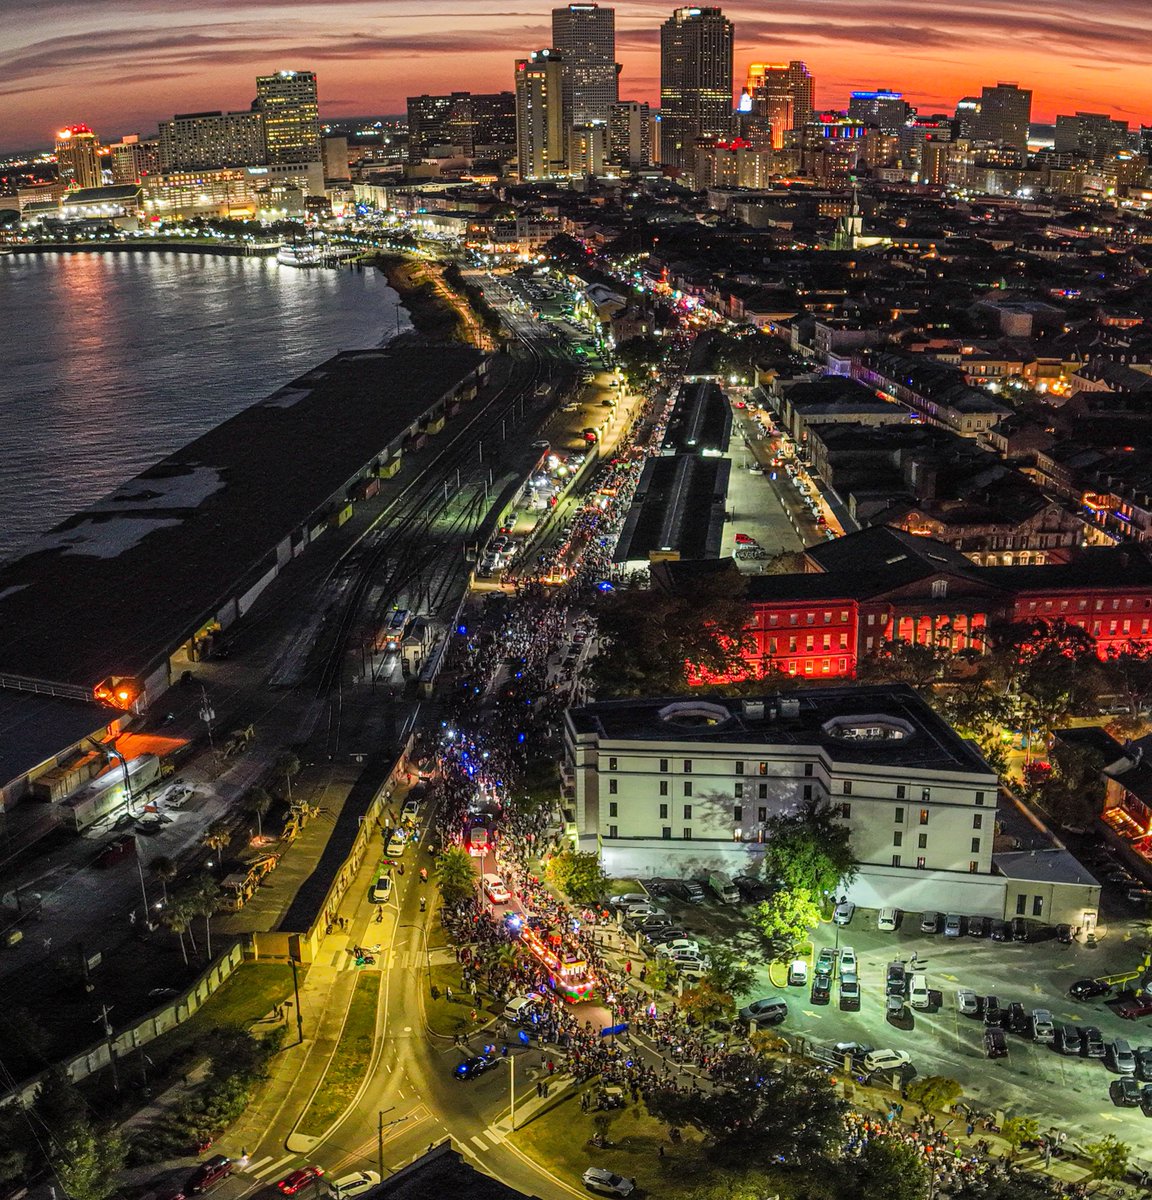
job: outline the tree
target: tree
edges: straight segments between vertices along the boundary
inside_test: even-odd
[[[759,904],[751,918],[766,939],[773,943],[775,959],[779,961],[790,957],[795,947],[803,942],[820,919],[819,910],[807,889],[781,888],[770,899]]]
[[[952,1078],[939,1076],[928,1076],[912,1080],[905,1088],[907,1098],[928,1110],[937,1111],[946,1110],[962,1097],[963,1091],[961,1084]]]
[[[898,1138],[881,1136],[870,1138],[857,1158],[851,1161],[849,1172],[852,1183],[847,1193],[864,1200],[921,1200],[930,1194],[932,1180],[930,1168],[920,1148],[908,1145]]]
[[[183,934],[189,931],[189,925],[193,915],[188,906],[186,900],[174,898],[172,902],[167,904],[160,918],[170,931],[175,932],[178,936],[183,959],[186,966],[189,961]]]
[[[262,837],[262,819],[268,812],[272,803],[272,797],[263,787],[252,787],[244,796],[243,807],[246,814],[255,817],[257,822],[257,835]]]
[[[1126,1176],[1132,1148],[1111,1134],[1107,1134],[1098,1141],[1084,1146],[1084,1152],[1091,1166],[1092,1177],[1096,1179],[1119,1180]]]
[[[735,1018],[736,1012],[736,1002],[731,994],[718,988],[705,978],[692,987],[684,991],[681,997],[680,1006],[701,1024],[707,1026],[716,1021]]]
[[[476,877],[469,854],[460,847],[451,846],[444,849],[437,858],[434,870],[435,879],[445,903],[451,905],[468,898],[474,893]]]
[[[729,947],[718,944],[710,950],[711,965],[705,978],[718,991],[739,995],[748,992],[755,984],[756,976],[753,966]]]
[[[624,373],[630,388],[636,389],[651,381],[653,368],[659,365],[667,351],[667,347],[657,339],[649,335],[642,335],[628,339],[617,346],[615,354],[617,361]]]
[[[211,918],[216,911],[219,901],[218,887],[216,881],[208,874],[199,878],[183,898],[186,909],[190,914],[203,917],[205,921],[206,953],[209,961],[212,957],[211,940]]]
[[[952,651],[945,645],[883,639],[878,648],[861,660],[858,666],[857,678],[862,682],[904,682],[920,691],[943,675],[953,660]]]
[[[218,819],[210,823],[201,837],[201,843],[214,852],[219,858],[231,840],[232,832],[231,827],[227,821]]]
[[[1011,1116],[1004,1121],[1001,1131],[1003,1137],[1008,1144],[1014,1156],[1024,1144],[1035,1140],[1039,1133],[1039,1127],[1036,1119],[1023,1116]]]
[[[76,1126],[65,1135],[55,1138],[56,1152],[53,1157],[53,1165],[62,1190],[72,1200],[106,1200],[118,1187],[117,1175],[124,1165],[127,1148],[123,1135],[117,1128],[107,1127],[97,1130],[85,1122]]]
[[[1058,1180],[1009,1166],[1007,1170],[970,1175],[962,1174],[949,1186],[953,1200],[1066,1200],[1064,1189]]]
[[[1122,696],[1127,704],[1130,716],[1134,718],[1147,706],[1152,695],[1152,645],[1146,642],[1130,640],[1121,645],[1111,647],[1104,668],[1104,677],[1109,688]]]
[[[164,902],[166,906],[168,902],[168,884],[174,881],[178,874],[178,867],[174,859],[166,855],[159,855],[150,860],[148,867],[150,873],[161,882]]]
[[[603,896],[607,883],[607,876],[595,851],[582,852],[565,849],[549,858],[546,868],[546,873],[551,882],[576,903],[589,904],[597,902]]]
[[[850,847],[848,829],[833,818],[834,810],[809,800],[794,814],[776,817],[768,823],[765,862],[765,877],[778,881],[784,889],[806,892],[814,903],[820,904],[834,895],[856,875],[857,865]]]

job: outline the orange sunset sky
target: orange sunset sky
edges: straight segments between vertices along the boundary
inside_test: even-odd
[[[319,73],[322,116],[402,113],[406,95],[427,91],[510,89],[514,56],[548,44],[550,4],[441,0],[0,0],[0,150],[45,146],[61,123],[87,122],[107,141],[128,132],[153,133],[158,119],[180,112],[249,106],[256,75],[282,68],[313,69]],[[1001,79],[1034,89],[1033,120],[1050,122],[1057,112],[1106,111],[1135,124],[1152,121],[1152,0],[948,0],[769,0],[721,5],[736,26],[736,79],[739,84],[750,61],[805,58],[816,76],[818,105],[843,108],[851,88],[900,88],[922,112],[951,111],[957,99]],[[658,99],[658,29],[673,5],[643,0],[616,4],[622,99]]]

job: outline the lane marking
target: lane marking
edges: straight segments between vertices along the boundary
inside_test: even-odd
[[[254,1162],[250,1162],[246,1169],[247,1173],[252,1174],[256,1173],[262,1166],[272,1160],[272,1155],[265,1155]]]

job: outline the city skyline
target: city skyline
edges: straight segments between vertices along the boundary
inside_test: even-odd
[[[341,0],[322,9],[313,3],[248,0],[228,6],[217,0],[192,6],[145,0],[95,0],[81,12],[61,1],[9,0],[14,36],[0,58],[0,149],[28,149],[50,145],[57,127],[84,121],[106,141],[131,132],[148,133],[174,112],[243,107],[252,101],[254,77],[285,67],[317,71],[324,119],[403,112],[406,95],[466,88],[476,91],[512,90],[514,58],[551,43],[551,3],[487,12],[465,0],[432,0],[416,15],[377,0]],[[1107,112],[1136,124],[1152,120],[1152,85],[1138,52],[1152,34],[1152,14],[1140,0],[1119,0],[1104,13],[1063,2],[1042,11],[1019,0],[977,0],[962,11],[936,2],[926,8],[898,0],[830,0],[814,10],[808,0],[783,0],[768,14],[745,1],[722,6],[735,25],[736,80],[741,80],[749,61],[803,58],[817,76],[817,105],[844,108],[852,88],[886,86],[902,90],[923,112],[950,111],[958,99],[1005,78],[1034,90],[1033,120],[1044,122],[1077,110]],[[615,6],[621,98],[657,102],[659,90],[659,29],[674,5],[632,1]]]

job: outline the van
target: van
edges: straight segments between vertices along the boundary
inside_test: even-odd
[[[1128,1042],[1123,1039],[1116,1039],[1108,1044],[1105,1057],[1106,1064],[1110,1069],[1123,1076],[1134,1076],[1136,1071],[1136,1063],[1134,1054]]]
[[[893,907],[880,908],[877,920],[877,929],[881,932],[891,932],[895,930],[898,922],[899,910]]]
[[[517,997],[507,1003],[503,1011],[503,1019],[515,1025],[522,1026],[531,1025],[536,1023],[541,1012],[541,1001],[538,995],[532,994]]]
[[[737,904],[740,900],[740,894],[729,876],[723,872],[716,871],[710,874],[707,881],[710,888],[721,901],[728,904]]]
[[[927,986],[926,975],[922,973],[912,973],[909,996],[911,1006],[915,1009],[927,1009],[929,1005],[929,991]]]

